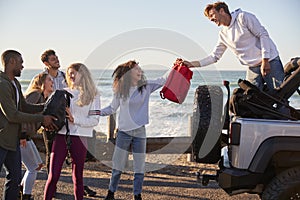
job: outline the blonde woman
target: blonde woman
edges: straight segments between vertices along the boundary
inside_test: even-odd
[[[22,162],[26,168],[26,171],[21,182],[21,186],[22,198],[24,200],[31,199],[32,188],[33,188],[36,179],[37,173],[42,167],[43,165],[40,155],[34,143],[31,138],[32,138],[38,129],[41,125],[41,123],[22,123],[22,134],[27,134],[22,136],[25,138],[20,140],[20,144],[21,156]],[[41,74],[35,78],[31,86],[24,95],[27,102],[36,104],[43,103],[53,91],[53,82],[51,77],[47,74]]]
[[[87,137],[92,137],[93,133],[93,129],[99,122],[99,116],[93,115],[89,115],[90,110],[91,111],[100,109],[100,97],[90,72],[84,64],[80,63],[74,63],[67,68],[66,78],[68,87],[65,89],[73,95],[70,104],[70,108],[67,108],[67,112],[69,123],[70,136],[71,142],[70,151],[72,162],[72,174],[74,189],[74,195],[76,200],[80,200],[83,199],[84,192],[83,179],[83,170],[87,150],[86,146],[87,144]],[[67,145],[65,139],[66,127],[63,127],[58,133],[54,139],[50,159],[50,168],[47,182],[46,183],[44,193],[44,200],[51,200],[56,190],[56,185],[59,179],[63,163],[67,155]]]

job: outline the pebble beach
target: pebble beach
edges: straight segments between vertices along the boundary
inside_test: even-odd
[[[207,186],[203,186],[197,181],[196,174],[199,170],[214,174],[213,173],[217,166],[215,165],[201,164],[193,162],[187,161],[187,154],[181,154],[176,161],[158,170],[146,173],[145,178],[142,196],[144,200],[221,200],[259,200],[258,195],[248,194],[246,193],[233,196],[230,196],[218,186],[217,182],[211,181]],[[95,197],[83,197],[87,200],[104,199],[106,195],[111,173],[111,168],[99,161],[85,163],[84,178],[85,185],[87,185],[98,193]],[[71,167],[66,164],[63,168],[61,176],[57,186],[57,193],[54,199],[69,200],[74,200],[71,171]],[[118,190],[115,195],[117,200],[132,200],[132,186],[133,174],[129,172],[122,175]],[[47,176],[46,170],[42,169],[39,173],[33,190],[34,200],[43,200],[43,191]],[[3,168],[0,174],[0,193],[3,193],[3,189],[5,181],[4,177],[5,175]]]

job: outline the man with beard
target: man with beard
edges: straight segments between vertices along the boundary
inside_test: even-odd
[[[26,139],[26,133],[21,132],[21,123],[32,122],[37,123],[42,122],[44,126],[50,129],[50,130],[55,128],[53,121],[56,118],[52,116],[45,116],[41,114],[30,114],[40,112],[44,109],[44,104],[39,104],[35,105],[26,103],[22,92],[20,82],[14,77],[20,77],[22,69],[24,68],[21,54],[14,50],[8,50],[2,53],[1,59],[4,71],[0,71],[0,148],[0,170],[3,164],[6,171],[6,178],[5,187],[3,195],[3,200],[16,200],[19,193],[19,184],[21,180],[21,159],[19,139]],[[20,145],[26,146],[26,141]]]
[[[246,79],[253,84],[262,90],[262,89],[266,88],[272,91],[274,89],[280,86],[284,78],[284,72],[282,63],[276,45],[270,37],[268,32],[265,28],[259,21],[254,14],[238,9],[230,13],[228,6],[225,2],[217,2],[212,4],[208,4],[204,10],[204,14],[207,18],[218,26],[222,27],[219,32],[218,41],[212,53],[206,57],[199,60],[189,62],[188,60],[183,63],[189,67],[203,67],[217,62],[228,48],[236,55],[242,65],[247,66]]]
[[[41,74],[42,73],[49,74],[51,77],[53,81],[53,87],[54,91],[58,89],[62,89],[66,87],[67,87],[65,79],[65,75],[64,72],[59,70],[60,66],[59,60],[55,52],[56,51],[49,49],[51,50],[47,50],[41,55],[41,60],[45,66],[45,67],[44,71],[40,73]],[[46,153],[46,161],[47,173],[49,173],[49,169],[50,157],[54,135],[53,132],[44,130],[43,133],[43,137],[45,145]],[[32,80],[28,87],[29,89],[32,83],[33,85],[33,82],[39,75],[38,73]]]

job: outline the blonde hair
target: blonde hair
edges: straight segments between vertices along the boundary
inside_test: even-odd
[[[67,73],[66,72],[66,79],[68,87],[72,88],[73,89],[78,89],[80,93],[79,94],[79,100],[75,103],[80,106],[89,105],[94,99],[94,98],[98,92],[95,84],[93,80],[90,72],[86,66],[84,64],[80,63],[73,63],[67,68],[67,72],[68,72],[69,69],[73,69],[78,72],[81,76],[79,81],[78,79],[78,85],[72,85],[72,84],[69,73]]]

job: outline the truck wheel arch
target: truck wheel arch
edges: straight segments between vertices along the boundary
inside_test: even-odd
[[[300,155],[300,139],[299,137],[281,136],[279,137],[273,137],[269,138],[262,143],[258,149],[255,155],[250,164],[249,169],[251,172],[260,173],[264,173],[268,166],[271,160],[271,159],[275,157],[273,156],[281,152],[284,154],[289,153],[295,153]],[[293,156],[293,159],[288,159],[291,157],[287,157],[286,161],[276,164],[283,165],[282,167],[286,167],[300,165],[300,156]]]

